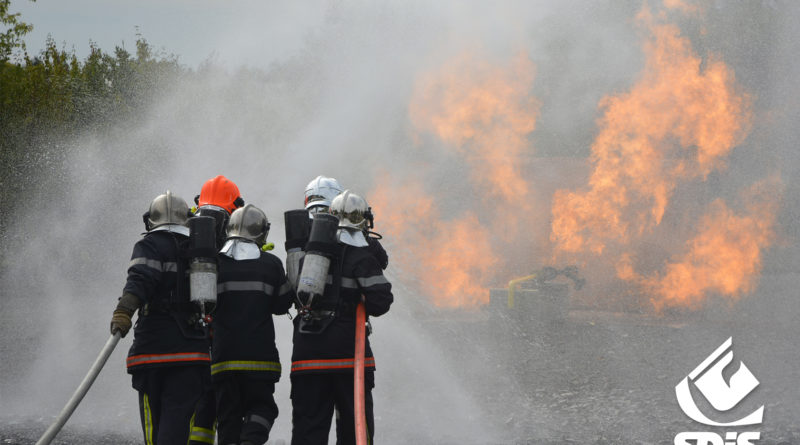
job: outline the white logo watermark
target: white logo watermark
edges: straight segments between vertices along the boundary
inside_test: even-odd
[[[685,414],[695,421],[705,425],[721,427],[760,425],[763,420],[764,405],[740,419],[724,422],[711,419],[700,410],[691,392],[690,385],[694,385],[713,408],[720,412],[727,412],[739,405],[760,383],[743,362],[737,371],[732,374],[727,383],[723,375],[723,370],[733,361],[732,338],[729,338],[676,386],[675,390],[678,403]],[[726,432],[725,437],[713,432],[681,432],[675,438],[674,445],[752,445],[754,440],[760,439],[760,432]]]

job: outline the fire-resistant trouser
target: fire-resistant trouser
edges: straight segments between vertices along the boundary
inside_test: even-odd
[[[272,379],[254,376],[244,372],[227,372],[221,377],[215,377],[214,386],[216,396],[218,423],[218,436],[220,445],[238,444],[248,441],[254,444],[264,444],[268,439],[271,428],[278,415],[278,407],[274,400],[274,392],[275,384]]]
[[[197,404],[210,377],[209,366],[196,366],[192,365],[138,370],[132,376],[132,385],[139,393],[139,401],[140,417],[146,445],[162,445],[185,444],[188,440],[191,420]]]
[[[215,440],[216,432],[216,406],[215,395],[213,386],[209,383],[198,403],[195,413],[192,419],[188,445],[213,445]]]
[[[326,373],[322,374],[292,374],[291,379],[291,396],[293,408],[292,419],[292,445],[308,445],[327,444],[333,412],[335,408],[337,416],[336,428],[337,434],[337,445],[355,445],[354,392],[353,373]],[[368,443],[372,444],[374,432],[373,401],[371,391],[374,386],[374,372],[365,372],[365,407]]]

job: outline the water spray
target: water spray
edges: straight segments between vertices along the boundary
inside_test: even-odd
[[[97,376],[105,364],[108,358],[115,348],[121,337],[121,333],[115,332],[108,340],[86,375],[55,421],[46,431],[36,443],[36,445],[49,445],[65,424],[75,410],[94,382]]]

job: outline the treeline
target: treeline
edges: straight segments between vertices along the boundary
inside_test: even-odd
[[[14,210],[25,203],[40,198],[46,187],[41,186],[43,181],[51,181],[59,176],[68,166],[64,165],[78,135],[103,134],[126,123],[132,124],[142,118],[151,99],[162,93],[190,70],[180,65],[175,56],[156,53],[144,38],[139,36],[133,53],[119,46],[109,55],[93,44],[86,60],[79,60],[75,53],[59,47],[52,37],[48,38],[45,48],[35,55],[27,54],[23,38],[33,28],[18,15],[9,13],[10,0],[0,0],[0,22],[7,29],[0,33],[0,210],[0,234],[5,235],[13,218]]]

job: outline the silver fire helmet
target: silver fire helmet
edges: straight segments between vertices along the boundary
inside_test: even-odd
[[[369,209],[366,201],[362,197],[347,190],[334,198],[330,207],[330,213],[339,219],[339,227],[363,230],[367,227],[367,213]]]
[[[323,176],[318,176],[308,184],[305,190],[305,209],[310,211],[313,207],[321,207],[329,208],[333,199],[343,191],[342,187],[336,179]]]
[[[260,246],[264,244],[270,228],[270,224],[264,212],[252,204],[248,204],[243,207],[238,208],[231,214],[227,229],[227,238],[241,238],[253,241]]]
[[[145,215],[146,230],[150,231],[158,227],[171,224],[180,225],[185,225],[189,215],[189,208],[186,202],[181,198],[175,195],[167,189],[166,193],[158,196],[151,202],[149,210]]]

